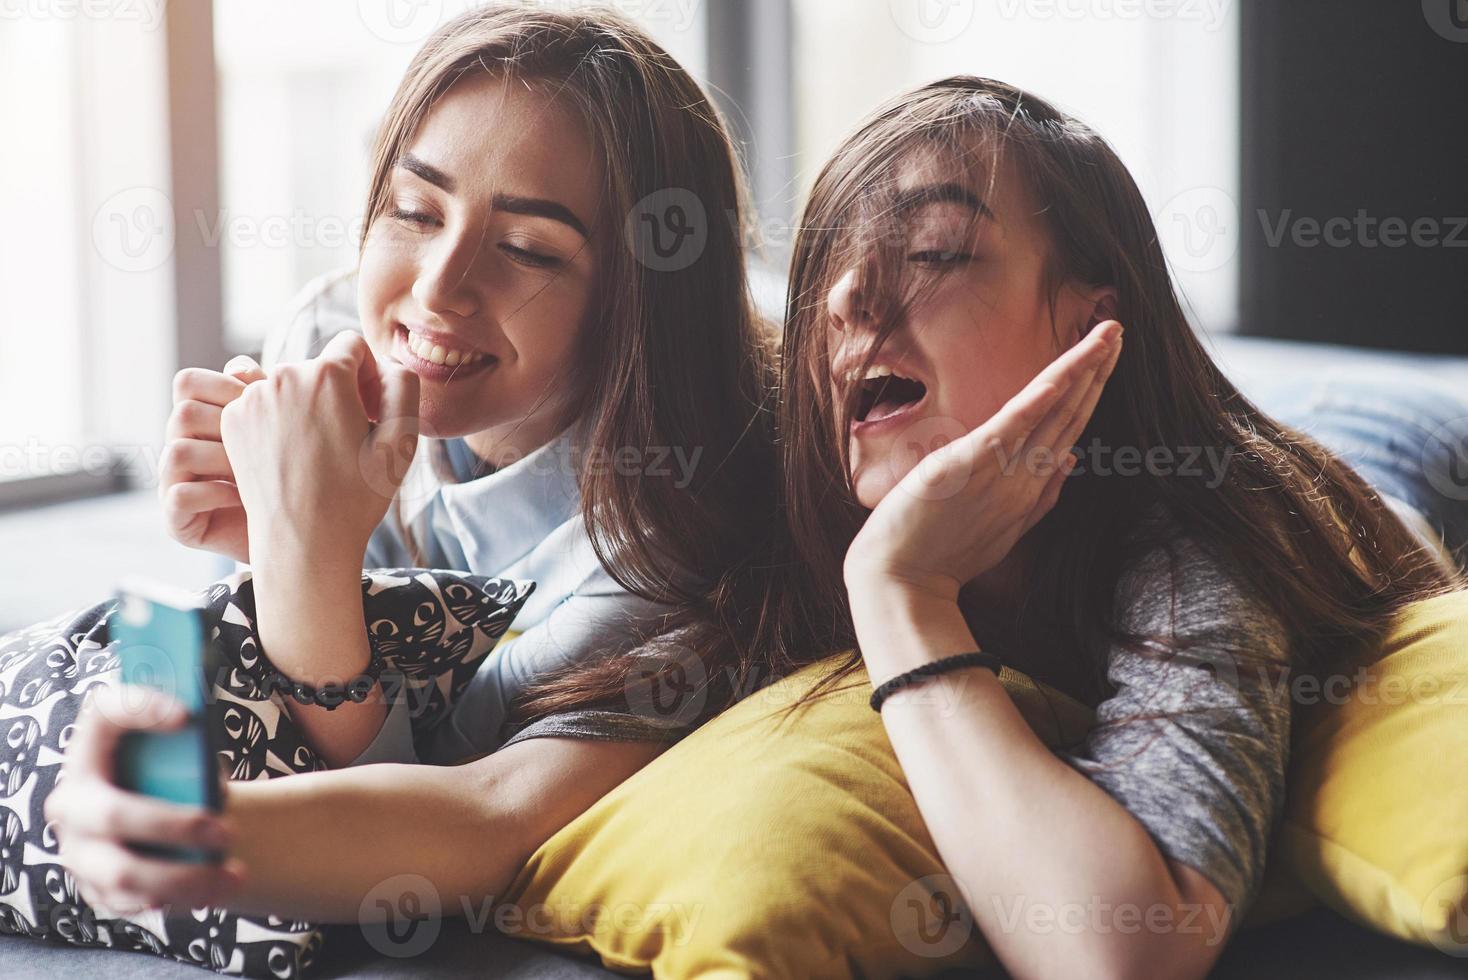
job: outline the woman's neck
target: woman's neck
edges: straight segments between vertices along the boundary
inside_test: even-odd
[[[462,437],[465,444],[478,458],[494,469],[500,469],[514,463],[550,442],[559,434],[561,428],[553,424],[521,424],[492,428],[469,434]]]

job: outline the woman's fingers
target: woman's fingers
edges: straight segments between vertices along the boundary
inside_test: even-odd
[[[175,729],[187,716],[180,702],[158,690],[131,685],[92,688],[67,748],[62,777],[44,804],[45,818],[55,825],[62,864],[70,869],[89,902],[116,909],[172,903],[195,907],[215,902],[243,880],[244,866],[236,859],[219,866],[143,857],[125,846],[127,842],[172,844],[224,851],[232,845],[232,828],[227,818],[202,808],[181,806],[123,790],[112,784],[115,753],[122,735],[129,731]]]
[[[1119,353],[1122,342],[1118,334],[1101,349],[1098,355],[1082,362],[1081,369],[1066,377],[1071,386],[1049,415],[1036,428],[1029,439],[1032,446],[1048,446],[1058,454],[1070,449],[1089,417]],[[1073,430],[1075,434],[1067,440],[1066,436]]]
[[[77,777],[56,787],[51,794],[57,799],[47,814],[60,821],[65,834],[109,838],[130,842],[168,844],[224,850],[233,844],[231,825],[220,815],[201,807],[179,805],[123,790],[106,780]]]
[[[1056,470],[1052,473],[1031,510],[1021,525],[1020,537],[1032,528],[1054,507],[1063,488],[1064,482],[1078,461],[1075,456],[1067,452],[1064,456]]]
[[[1116,320],[1108,320],[1097,324],[1080,340],[1058,356],[1039,373],[1034,380],[1040,383],[1052,383],[1066,391],[1087,377],[1089,371],[1104,361],[1112,337],[1121,335],[1121,326]]]
[[[82,836],[63,844],[60,860],[84,886],[88,900],[119,911],[147,906],[176,905],[194,908],[216,903],[235,889],[244,877],[243,864],[234,858],[220,864],[176,862],[140,856],[114,840]]]
[[[1005,446],[1021,446],[1048,417],[1058,403],[1073,395],[1081,380],[1089,378],[1093,366],[1099,363],[1106,352],[1106,339],[1120,327],[1115,321],[1105,321],[1048,365],[1014,396],[987,422],[974,433],[985,432],[987,437],[1000,439]]]
[[[394,362],[385,362],[379,365],[382,392],[380,412],[373,420],[379,422],[392,420],[419,419],[420,384],[418,376],[408,369]]]
[[[128,730],[173,730],[186,720],[187,712],[179,701],[158,690],[137,685],[124,685],[91,688],[66,751],[65,762],[68,767],[80,769],[89,775],[112,782],[114,756],[120,736]]]
[[[196,515],[224,509],[243,508],[238,489],[233,483],[209,480],[207,481],[179,482],[167,487],[164,496],[164,515],[172,526],[180,526]]]
[[[247,385],[256,381],[263,380],[266,376],[264,371],[255,360],[247,355],[241,354],[230,359],[225,365],[223,371],[227,375],[233,377]]]
[[[208,402],[195,399],[187,399],[175,403],[167,423],[165,434],[165,441],[186,438],[204,439],[216,441],[220,440],[220,418],[222,414],[222,406]]]
[[[1111,357],[1095,375],[1083,401],[1074,415],[1070,423],[1053,444],[1058,452],[1068,452],[1080,437],[1092,416],[1107,382],[1111,376],[1119,357],[1122,343],[1118,341],[1114,346]]]
[[[183,369],[175,375],[173,385],[173,403],[192,399],[222,406],[234,400],[244,391],[245,384],[239,379],[220,372],[191,367]]]
[[[375,372],[376,365],[370,347],[361,333],[351,329],[344,329],[337,332],[327,343],[317,357],[321,360],[339,360],[349,364],[355,368],[362,366],[365,361],[373,361],[372,367]]]
[[[222,479],[234,482],[235,475],[222,442],[204,439],[184,438],[171,441],[165,446],[160,462],[160,485],[165,487],[175,483],[204,479]]]
[[[320,361],[339,362],[355,377],[359,396],[370,420],[382,416],[382,378],[377,361],[364,337],[358,331],[347,329],[339,332],[329,341],[319,356]]]

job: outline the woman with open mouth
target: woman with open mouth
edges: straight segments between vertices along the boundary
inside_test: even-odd
[[[793,257],[782,415],[796,570],[824,597],[830,651],[857,647],[845,669],[866,668],[882,720],[934,842],[985,938],[1013,976],[1202,976],[1259,889],[1267,842],[1281,810],[1292,717],[1284,674],[1341,665],[1380,639],[1392,615],[1412,600],[1463,587],[1462,576],[1412,533],[1396,509],[1322,444],[1260,411],[1237,391],[1198,342],[1176,297],[1146,204],[1126,169],[1101,136],[1031,94],[990,79],[956,76],[888,102],[843,143],[815,181]],[[1098,723],[1074,751],[1051,751],[1030,729],[995,676],[1003,663],[1096,707]],[[1034,931],[1004,915],[1018,901],[1064,909],[1162,910],[1174,927],[1133,929],[1121,920]],[[1204,449],[1227,462],[1220,476],[1181,464]],[[1124,456],[1142,464],[1126,471],[1103,461]]]

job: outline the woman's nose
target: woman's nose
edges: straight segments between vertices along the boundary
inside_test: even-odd
[[[412,295],[427,312],[437,315],[451,313],[460,317],[471,317],[479,312],[479,300],[476,292],[475,279],[470,273],[473,261],[472,253],[478,249],[478,243],[457,243],[445,242],[422,261],[412,288]]]
[[[828,311],[835,326],[843,331],[868,319],[870,314],[865,308],[858,281],[858,270],[850,269],[833,286],[828,296]]]

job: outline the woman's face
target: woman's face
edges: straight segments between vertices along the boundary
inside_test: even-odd
[[[438,437],[465,436],[479,454],[499,463],[550,441],[563,422],[574,351],[596,281],[598,258],[588,239],[598,212],[601,165],[582,124],[567,109],[536,89],[479,74],[457,83],[427,115],[391,172],[386,211],[371,225],[359,268],[359,309],[366,338],[377,356],[398,361],[419,375],[423,432]]]
[[[853,377],[878,334],[856,285],[857,269],[843,270],[827,298],[832,377],[838,402],[848,385],[859,385],[858,411],[848,433],[853,482],[860,504],[871,509],[928,453],[984,423],[1093,323],[1098,301],[1113,291],[1063,288],[1055,307],[1056,339],[1043,280],[1048,245],[1045,230],[1023,183],[1001,167],[993,200],[983,200],[984,182],[978,174],[956,174],[953,167],[930,159],[905,165],[898,178],[899,216],[905,220],[905,262],[924,292],[883,345],[866,377]]]

